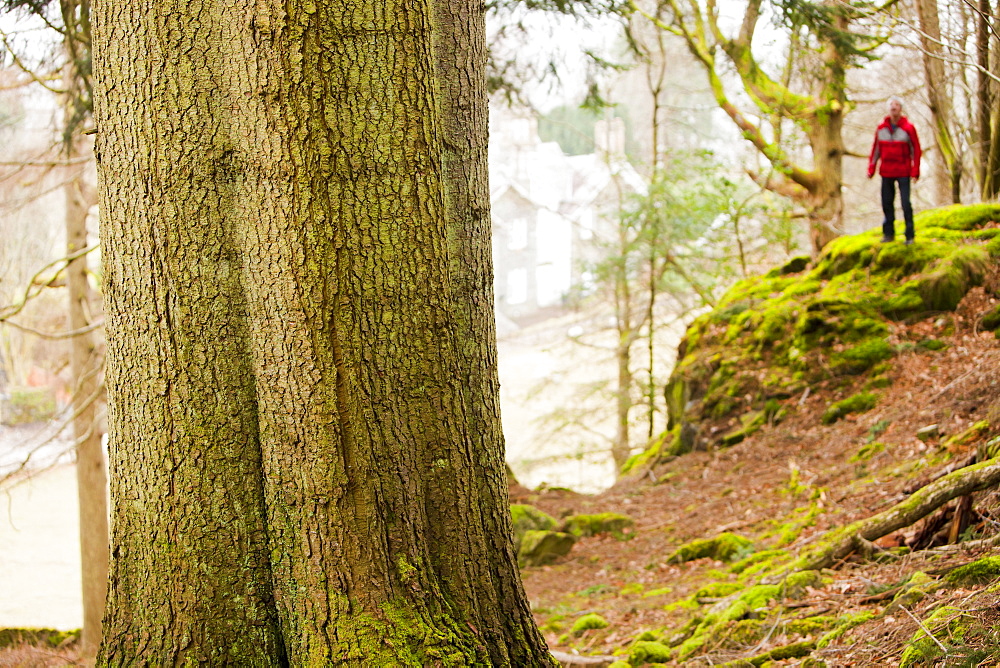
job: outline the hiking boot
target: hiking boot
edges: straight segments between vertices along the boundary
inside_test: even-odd
[[[912,238],[907,238],[905,241],[905,245],[909,246],[914,244],[914,239]]]
[[[881,240],[881,243],[889,243],[893,241],[894,241],[893,237],[886,236],[884,235]]]

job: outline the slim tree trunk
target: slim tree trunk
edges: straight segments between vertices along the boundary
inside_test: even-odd
[[[993,26],[994,30],[990,30],[988,41],[991,46],[990,66],[992,71],[992,75],[986,85],[988,91],[990,139],[988,152],[984,169],[984,192],[991,199],[995,199],[1000,193],[1000,144],[996,139],[1000,130],[1000,109],[996,104],[1000,90],[1000,86],[997,82],[1000,77],[1000,41],[997,37],[995,29],[1000,27],[1000,2],[997,3],[989,19]]]
[[[976,47],[978,71],[977,76],[977,108],[979,132],[979,151],[981,195],[983,200],[992,199],[997,193],[999,184],[993,184],[990,166],[990,155],[992,139],[991,126],[991,80],[989,75],[990,69],[990,27],[991,9],[989,0],[979,0],[976,18]]]
[[[70,339],[70,360],[72,383],[73,432],[76,444],[76,471],[78,492],[83,618],[81,645],[86,655],[95,654],[101,641],[108,575],[109,544],[106,464],[102,444],[103,431],[98,422],[98,408],[105,400],[101,381],[102,363],[94,334],[90,331],[92,300],[87,255],[71,260],[66,269],[69,295],[68,314],[69,330],[78,333]],[[82,125],[90,116],[89,1],[61,0],[60,6],[64,27],[63,46],[67,61],[63,77],[64,99],[64,149],[67,158],[74,158],[91,153],[90,143],[81,136]],[[87,216],[97,197],[93,187],[85,181],[83,166],[75,166],[64,184],[67,252],[71,257],[88,246]]]
[[[634,379],[631,364],[632,345],[635,339],[635,334],[632,321],[633,298],[628,275],[629,251],[629,242],[624,222],[619,220],[619,245],[621,256],[614,260],[615,319],[616,323],[615,361],[617,369],[616,388],[615,438],[611,448],[616,474],[621,471],[631,454],[630,431],[630,417],[633,404],[632,392]]]
[[[632,407],[632,389],[633,379],[631,369],[631,347],[632,335],[624,331],[620,331],[616,350],[617,376],[616,421],[616,435],[612,450],[616,473],[621,471],[631,454],[630,431],[630,415]]]
[[[448,209],[465,195],[443,185],[465,159],[479,199],[482,149],[442,149],[455,108],[437,79],[447,59],[437,24],[421,2],[146,2],[101,4],[95,28],[96,107],[103,191],[110,405],[114,516],[112,574],[102,664],[373,665],[553,665],[531,621],[511,547],[491,341],[462,347],[468,333],[489,333],[485,268],[454,276],[454,252],[474,263],[484,259],[481,224],[464,243],[455,236],[479,205]],[[481,142],[485,117],[479,100],[470,135]],[[481,30],[480,16],[471,15],[461,29]]]
[[[940,24],[936,0],[917,0],[917,7],[921,33],[920,37],[928,99],[940,163],[936,178],[938,198],[941,202],[960,203],[961,191],[962,161],[952,134],[952,104],[948,92],[942,52]]]

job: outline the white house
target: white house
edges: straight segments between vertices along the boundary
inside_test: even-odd
[[[624,125],[620,118],[598,122],[595,131],[595,154],[566,156],[556,142],[542,142],[538,135],[536,118],[506,109],[493,109],[491,113],[490,170],[495,288],[498,313],[517,322],[543,315],[550,309],[562,305],[572,288],[584,283],[586,263],[599,257],[601,236],[613,231],[623,198],[629,193],[645,193],[646,183],[624,157]]]

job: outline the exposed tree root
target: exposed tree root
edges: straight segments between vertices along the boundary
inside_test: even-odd
[[[829,567],[858,549],[859,545],[865,545],[896,530],[909,526],[926,516],[949,501],[1000,484],[1000,456],[954,471],[914,492],[908,499],[879,514],[830,531],[811,549],[807,551],[791,565],[790,571],[813,570]]]

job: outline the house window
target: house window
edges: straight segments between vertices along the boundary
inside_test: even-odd
[[[509,225],[508,240],[507,246],[509,250],[520,250],[526,248],[528,244],[528,223],[527,218],[521,217],[512,220]]]
[[[509,305],[522,304],[527,301],[527,270],[523,268],[508,271],[507,278],[506,300]]]
[[[593,238],[594,234],[594,213],[592,209],[587,209],[581,214],[579,222],[579,238],[582,240],[589,240]]]

